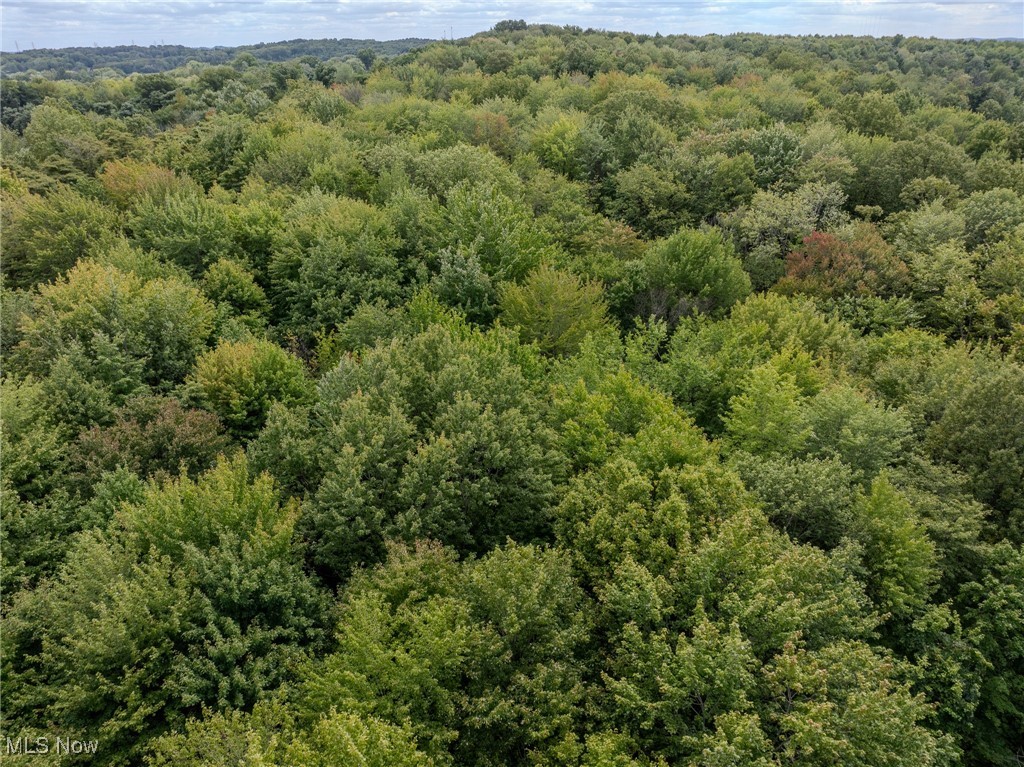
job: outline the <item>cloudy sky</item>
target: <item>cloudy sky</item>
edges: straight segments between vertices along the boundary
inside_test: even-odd
[[[465,36],[490,28],[498,20],[519,17],[533,23],[575,24],[586,27],[649,33],[726,33],[738,31],[799,34],[914,35],[945,37],[1024,37],[1024,0],[633,0],[535,0],[531,2],[477,2],[464,0],[2,0],[2,50],[50,47],[127,44],[149,45],[162,42],[195,46],[232,45],[300,38],[383,38]]]

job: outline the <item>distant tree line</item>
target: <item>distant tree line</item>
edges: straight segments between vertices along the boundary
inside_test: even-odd
[[[43,76],[52,79],[88,79],[94,70],[109,70],[115,74],[156,73],[178,68],[192,62],[215,65],[226,64],[242,54],[249,54],[260,61],[284,61],[310,56],[325,59],[355,55],[362,51],[370,51],[379,56],[391,57],[430,44],[431,40],[418,38],[384,41],[341,38],[313,40],[304,39],[230,47],[220,46],[206,48],[177,45],[128,45],[31,49],[3,53],[3,77]]]

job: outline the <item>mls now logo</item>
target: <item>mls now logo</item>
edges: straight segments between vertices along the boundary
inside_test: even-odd
[[[4,753],[9,756],[44,754],[52,753],[59,754],[96,754],[99,741],[83,741],[57,736],[52,744],[50,738],[44,736],[34,738],[26,737],[14,739],[6,738]]]

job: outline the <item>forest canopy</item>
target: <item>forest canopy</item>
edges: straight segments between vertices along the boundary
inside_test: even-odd
[[[26,750],[41,737],[96,741],[95,753],[63,755],[61,764],[490,767],[1012,766],[1024,756],[1024,43],[911,38],[634,35],[508,21],[459,41],[291,41],[256,50],[88,50],[5,54],[0,140],[1,230],[2,741]]]

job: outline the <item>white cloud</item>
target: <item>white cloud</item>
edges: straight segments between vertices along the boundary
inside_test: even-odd
[[[148,44],[160,42],[199,46],[232,45],[300,38],[349,37],[392,39],[407,37],[440,37],[442,32],[463,36],[490,28],[501,18],[650,33],[727,33],[736,31],[799,34],[910,34],[949,37],[975,36],[982,37],[1024,36],[1024,21],[1020,0],[748,0],[648,0],[642,3],[623,0],[544,0],[482,3],[460,0],[222,0],[3,0],[2,50],[13,50],[16,40],[21,48],[81,45]]]

